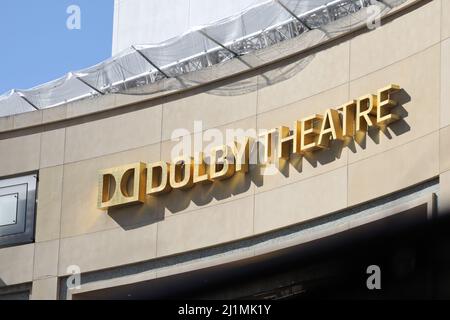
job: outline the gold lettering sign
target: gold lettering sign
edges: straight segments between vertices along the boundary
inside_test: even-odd
[[[120,204],[129,204],[139,202],[143,202],[145,197],[145,186],[146,176],[145,172],[146,166],[144,163],[134,163],[136,164],[127,165],[100,171],[99,182],[98,207],[102,209],[119,205]]]
[[[228,179],[238,172],[247,173],[249,169],[250,149],[250,138],[244,137],[244,141],[234,142],[230,145],[222,145],[211,149],[210,153],[206,155],[202,152],[197,152],[192,159],[190,156],[181,156],[174,159],[169,163],[161,161],[149,164],[137,163],[99,171],[99,179],[98,209],[106,209],[116,206],[135,203],[143,203],[147,195],[155,196],[175,189],[186,190],[198,183],[209,183],[214,181]],[[376,95],[370,94],[351,101],[335,109],[328,109],[322,114],[314,114],[294,122],[292,129],[284,126],[269,130],[261,135],[264,150],[260,164],[264,165],[270,163],[274,159],[288,159],[291,154],[305,155],[317,150],[328,148],[332,140],[343,140],[347,138],[360,138],[367,133],[368,128],[373,127],[382,128],[401,118],[391,110],[398,104],[392,98],[391,94],[399,90],[399,86],[393,84],[379,90]],[[272,147],[272,139],[277,135],[276,147]]]

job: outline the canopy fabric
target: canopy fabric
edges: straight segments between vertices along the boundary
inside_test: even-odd
[[[369,14],[367,9],[372,6],[377,6],[383,14],[407,0],[270,0],[252,7],[237,15],[223,19],[212,24],[194,28],[184,34],[159,44],[144,44],[132,46],[119,54],[97,65],[81,70],[69,73],[64,77],[27,90],[13,90],[0,96],[0,116],[7,116],[56,106],[74,101],[106,94],[147,94],[190,87],[218,79],[233,72],[252,68],[281,53],[288,53],[281,44],[292,39],[297,39],[301,44],[291,44],[292,49],[304,49],[323,40],[351,30],[362,23],[366,23]],[[234,60],[240,61],[239,68],[228,63]],[[231,67],[225,71],[216,66],[221,65]]]

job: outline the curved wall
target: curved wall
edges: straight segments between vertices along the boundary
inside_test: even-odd
[[[217,96],[208,92],[228,84],[219,83],[160,99],[140,102],[136,97],[105,97],[104,104],[132,104],[126,107],[61,122],[56,121],[68,116],[71,108],[45,111],[36,116],[29,114],[22,117],[0,119],[0,123],[23,129],[0,133],[0,177],[39,170],[36,243],[17,247],[0,249],[0,278],[7,286],[33,281],[33,297],[56,297],[59,277],[68,276],[68,266],[78,265],[84,273],[175,255],[250,237],[330,214],[404,189],[440,176],[439,206],[443,209],[447,205],[443,199],[450,194],[450,109],[447,89],[450,84],[450,3],[446,0],[422,1],[384,21],[382,27],[372,31],[358,32],[328,44],[315,53],[310,63],[294,77],[270,86],[260,86],[258,90],[238,96]],[[363,144],[353,143],[343,149],[320,152],[310,159],[303,158],[300,164],[291,164],[273,176],[262,176],[253,169],[247,176],[237,175],[231,179],[209,185],[199,185],[188,191],[175,191],[140,205],[104,211],[97,209],[97,172],[102,169],[135,162],[170,161],[170,151],[174,144],[169,138],[175,129],[185,128],[192,133],[195,120],[203,120],[203,129],[216,128],[223,131],[229,128],[254,129],[290,126],[293,120],[336,107],[359,96],[374,92],[390,83],[398,83],[404,90],[399,97],[404,119],[390,126],[388,133],[370,134]],[[295,61],[290,60],[232,80],[259,83]],[[108,286],[139,280],[139,274],[131,278],[111,280]],[[171,272],[183,272],[177,271],[147,272],[146,279],[163,276]],[[56,123],[30,127],[45,118]],[[246,252],[234,259],[244,258],[255,254]]]

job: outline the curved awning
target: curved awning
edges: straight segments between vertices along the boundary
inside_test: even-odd
[[[137,91],[142,94],[168,90],[165,86],[157,85],[162,80],[171,78],[179,80],[181,89],[221,78],[221,72],[214,73],[213,68],[206,79],[201,75],[196,79],[195,72],[223,64],[234,59],[239,59],[247,69],[254,67],[247,58],[260,51],[291,39],[299,37],[316,30],[322,31],[319,35],[329,38],[353,29],[356,23],[364,23],[368,16],[362,9],[377,5],[384,13],[406,0],[333,0],[270,0],[261,4],[251,7],[237,15],[221,20],[209,25],[194,28],[179,36],[159,44],[149,45],[136,45],[97,65],[75,72],[71,72],[61,78],[27,90],[13,90],[0,96],[0,117],[53,107],[70,102],[100,95],[117,93],[130,94]],[[183,81],[183,76],[189,74],[188,82]],[[312,45],[315,41],[310,41],[307,45]]]

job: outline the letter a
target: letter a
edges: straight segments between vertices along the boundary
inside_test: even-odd
[[[371,290],[377,289],[377,290],[381,289],[381,271],[379,266],[375,265],[372,265],[368,267],[366,272],[367,274],[371,274],[368,278],[366,284],[368,289]]]
[[[67,19],[66,24],[66,25],[69,30],[75,30],[73,29],[80,30],[81,28],[81,10],[79,6],[75,5],[70,5],[67,9],[66,13],[70,15]]]

